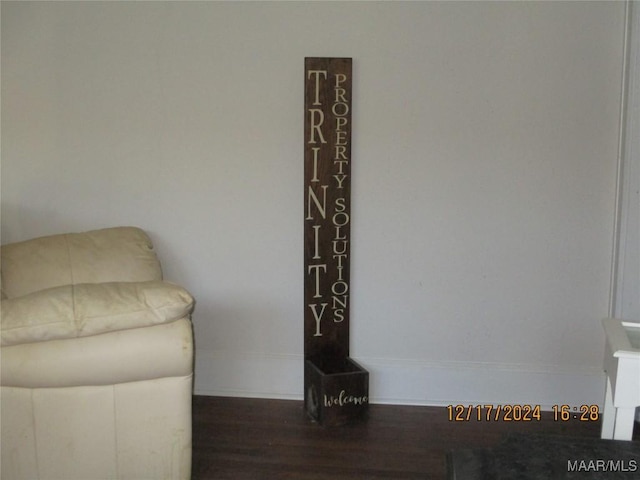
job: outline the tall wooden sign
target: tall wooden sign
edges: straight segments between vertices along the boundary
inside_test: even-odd
[[[305,408],[312,418],[324,425],[339,425],[361,417],[368,407],[368,373],[349,357],[350,256],[351,190],[352,63],[351,58],[305,58],[304,184],[304,313],[305,391]]]

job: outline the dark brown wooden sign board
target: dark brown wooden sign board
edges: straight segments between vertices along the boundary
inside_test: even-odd
[[[312,419],[326,426],[341,425],[363,417],[368,408],[368,372],[349,357],[350,254],[351,184],[352,66],[351,58],[305,58],[304,164],[304,342],[305,364],[304,374],[305,408]]]

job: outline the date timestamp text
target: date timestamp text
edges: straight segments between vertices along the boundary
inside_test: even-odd
[[[540,405],[521,405],[511,404],[501,405],[485,404],[483,405],[451,405],[447,406],[448,420],[454,422],[485,421],[524,422],[541,421],[541,409]]]
[[[446,407],[449,421],[454,422],[486,421],[503,422],[527,422],[540,421],[542,418],[541,405],[500,404],[496,405],[490,404],[481,405],[450,405]],[[564,422],[574,420],[585,422],[597,422],[600,418],[600,413],[598,405],[582,405],[578,406],[562,405],[552,405],[553,421]]]
[[[564,404],[566,405],[553,405],[553,415],[554,421],[560,421],[564,422],[572,419],[584,422],[593,422],[598,421],[600,417],[600,413],[598,405],[588,405],[572,406]]]

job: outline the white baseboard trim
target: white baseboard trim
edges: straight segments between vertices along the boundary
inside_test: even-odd
[[[377,404],[426,405],[436,406],[493,404],[540,405],[543,410],[550,410],[553,405],[597,405],[602,406],[604,395],[604,374],[600,368],[572,368],[549,366],[484,363],[440,362],[364,357],[353,358],[370,372],[370,402]],[[223,350],[198,351],[196,359],[195,394],[202,395],[303,400],[303,356],[294,354],[239,353]]]

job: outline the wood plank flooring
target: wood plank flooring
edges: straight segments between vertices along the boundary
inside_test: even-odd
[[[304,412],[302,401],[273,400],[195,396],[193,402],[193,480],[215,479],[220,480],[365,480],[387,479],[398,480],[413,479],[446,480],[445,453],[456,448],[488,447],[497,443],[505,433],[522,432],[598,437],[600,432],[600,422],[554,421],[551,412],[542,412],[542,420],[530,422],[502,422],[488,421],[450,422],[446,408],[434,407],[371,405],[367,420],[347,427],[325,428],[311,422]]]

